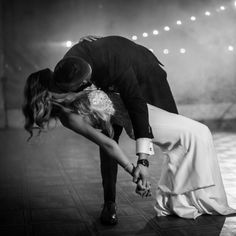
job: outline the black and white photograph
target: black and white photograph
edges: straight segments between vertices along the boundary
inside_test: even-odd
[[[0,235],[5,236],[218,236],[236,236],[236,0],[20,0],[1,0],[0,7]]]

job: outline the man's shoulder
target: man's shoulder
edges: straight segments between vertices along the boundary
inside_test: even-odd
[[[135,43],[128,39],[124,37],[115,35],[111,35],[113,36],[108,36],[102,37],[94,41],[90,42],[85,40],[76,44],[71,48],[70,48],[66,54],[67,55],[73,54],[75,52],[83,54],[84,53],[89,49],[93,50],[100,49],[107,50],[105,49],[113,48],[117,46],[121,46],[125,47],[126,44],[128,47],[132,45],[133,45],[134,47]]]

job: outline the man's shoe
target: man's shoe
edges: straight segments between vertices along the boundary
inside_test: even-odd
[[[115,203],[113,202],[105,202],[103,208],[103,209],[101,213],[100,219],[102,224],[107,225],[114,225],[118,223],[118,220],[116,212],[116,208],[117,208]]]

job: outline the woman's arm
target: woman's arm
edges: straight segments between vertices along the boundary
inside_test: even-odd
[[[93,128],[89,123],[85,121],[83,117],[77,114],[69,112],[64,110],[60,113],[59,118],[61,122],[65,127],[70,129],[75,132],[82,135],[98,145],[107,152],[109,156],[115,159],[126,171],[132,175],[133,173],[133,166],[130,162],[126,155],[123,152],[115,141]]]

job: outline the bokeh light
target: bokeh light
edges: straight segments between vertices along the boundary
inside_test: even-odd
[[[158,30],[153,30],[153,35],[158,35],[159,34]]]
[[[170,29],[170,27],[169,26],[165,26],[164,29],[165,31],[169,31]]]
[[[220,10],[223,10],[221,11],[225,10],[225,7],[224,6],[220,6]]]
[[[72,45],[72,41],[66,41],[65,45],[67,46],[65,47],[71,47]]]
[[[143,35],[143,37],[148,37],[148,33],[144,32]]]
[[[168,49],[164,49],[163,52],[165,54],[169,54],[169,50]]]
[[[234,47],[231,45],[228,46],[228,51],[234,51]]]

